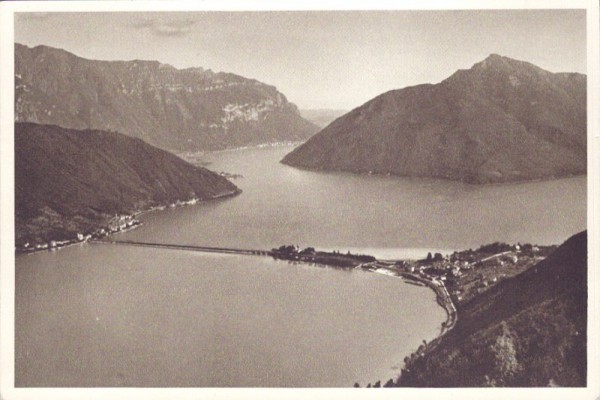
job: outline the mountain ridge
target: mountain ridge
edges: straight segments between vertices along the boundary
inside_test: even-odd
[[[385,92],[339,118],[283,158],[282,163],[301,168],[389,174],[405,176],[443,178],[474,183],[510,182],[582,174],[586,173],[586,75],[574,73],[551,73],[529,63],[496,55],[492,55],[466,70],[459,70],[437,84],[422,84]]]
[[[317,127],[300,116],[298,108],[273,86],[234,74],[196,67],[178,69],[170,65],[151,60],[111,61],[85,59],[63,49],[40,45],[32,48],[15,43],[15,118],[17,122],[32,122],[62,126],[67,128],[113,130],[143,139],[149,143],[172,151],[215,150],[276,142],[304,140],[316,131]]]

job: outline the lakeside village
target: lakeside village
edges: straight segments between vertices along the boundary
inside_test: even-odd
[[[109,220],[104,227],[95,230],[89,233],[76,233],[74,238],[63,240],[51,240],[47,242],[31,244],[29,241],[16,248],[17,252],[28,253],[45,250],[53,251],[69,245],[87,242],[90,240],[103,238],[114,233],[123,232],[141,225],[140,221],[136,219],[134,215],[119,215],[117,214]]]
[[[403,277],[408,283],[429,286],[444,287],[453,303],[460,305],[505,279],[512,277],[523,272],[553,252],[557,246],[540,246],[529,244],[510,244],[496,242],[473,250],[456,251],[447,255],[429,253],[426,258],[417,260],[377,260],[374,256],[337,252],[316,251],[312,246],[302,250],[297,246],[287,245],[271,250],[271,255],[276,259],[326,265],[343,268],[358,268],[384,274]]]
[[[355,268],[402,278],[408,283],[431,288],[436,294],[437,303],[446,310],[447,318],[441,325],[441,335],[429,344],[425,341],[411,357],[418,357],[437,343],[441,337],[455,326],[457,319],[457,307],[502,281],[525,271],[554,251],[557,246],[539,246],[528,244],[518,244],[512,245],[498,242],[482,246],[475,250],[470,249],[446,255],[429,253],[426,258],[418,260],[377,260],[374,256],[346,253],[317,251],[311,247],[301,250],[297,246],[287,245],[272,250],[271,255],[276,259],[315,264],[319,264],[341,268]]]
[[[71,245],[105,238],[113,234],[128,231],[143,224],[136,218],[143,213],[158,210],[162,210],[196,204],[200,200],[195,198],[185,201],[179,200],[171,204],[152,207],[144,211],[138,211],[131,214],[116,214],[112,217],[100,227],[90,232],[79,232],[75,233],[73,238],[61,240],[50,240],[46,242],[36,243],[26,242],[20,246],[16,246],[17,253],[29,253],[46,250],[53,251]]]

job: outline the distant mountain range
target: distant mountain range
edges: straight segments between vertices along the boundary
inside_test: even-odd
[[[317,131],[318,127],[301,117],[296,106],[288,101],[275,87],[230,73],[217,73],[201,68],[178,69],[155,61],[101,61],[85,59],[63,50],[45,46],[28,47],[20,44],[15,44],[15,121],[58,125],[66,128],[112,130],[142,139],[151,144],[174,151],[214,150],[275,142],[305,140]]]
[[[116,214],[129,214],[155,206],[196,199],[203,200],[236,194],[240,190],[225,178],[203,168],[191,165],[174,155],[144,142],[118,133],[95,130],[74,130],[55,126],[30,123],[15,123],[15,196],[16,242],[18,247],[28,241],[32,244],[54,240],[74,239],[78,233],[87,234],[104,225]]]
[[[474,298],[459,309],[456,327],[442,338],[441,343],[402,371],[397,385],[405,387],[465,387],[488,386],[528,387],[549,386],[586,386],[587,368],[587,232],[582,232],[570,238],[548,257],[520,275],[507,279]]]
[[[425,84],[384,93],[336,120],[285,157],[282,162],[294,166],[312,169],[391,174],[402,176],[443,178],[473,183],[506,182],[585,174],[587,162],[586,131],[586,76],[578,73],[551,73],[529,63],[497,55],[492,55],[467,70],[460,70],[438,84]]]
[[[300,113],[302,117],[313,123],[319,127],[323,128],[328,125],[336,119],[341,116],[347,113],[349,110],[329,109],[300,109]]]

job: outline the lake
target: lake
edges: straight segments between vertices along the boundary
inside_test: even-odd
[[[424,340],[435,338],[446,315],[431,290],[404,283],[401,279],[362,271],[346,271],[273,260],[265,257],[206,254],[192,252],[98,244],[81,244],[56,251],[17,256],[16,270],[15,330],[16,386],[178,386],[219,387],[233,386],[292,387],[348,386],[396,377],[404,359]],[[383,258],[422,257],[429,251],[453,251],[496,241],[545,244],[558,243],[586,227],[586,177],[506,185],[476,186],[447,181],[304,171],[277,162],[292,148],[284,146],[204,154],[209,169],[244,175],[233,180],[244,192],[237,197],[145,214],[141,228],[114,236],[119,239],[213,246],[269,249],[286,243],[321,249],[364,252]]]

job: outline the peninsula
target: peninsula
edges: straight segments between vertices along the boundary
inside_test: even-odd
[[[194,166],[174,155],[143,142],[116,132],[66,129],[58,126],[29,123],[15,123],[15,188],[16,248],[24,252],[59,247],[66,244],[98,237],[135,226],[139,222],[134,218],[138,213],[157,207],[171,207],[238,194],[240,190],[224,177],[201,167]]]

